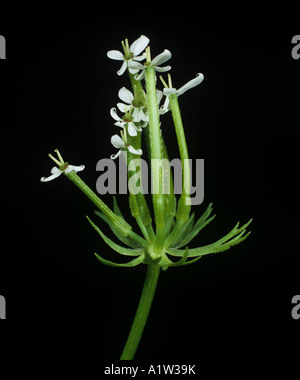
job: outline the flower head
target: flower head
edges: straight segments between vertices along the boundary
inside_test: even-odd
[[[59,160],[58,160],[50,154],[49,153],[49,157],[59,166],[57,167],[53,167],[51,170],[51,176],[47,177],[43,177],[39,180],[42,182],[48,182],[58,177],[63,173],[68,173],[72,171],[78,172],[84,170],[85,166],[84,165],[78,166],[71,165],[64,161],[58,149],[53,150],[55,151],[57,155]]]
[[[168,74],[168,85],[160,75],[160,78],[165,87],[163,91],[164,95],[166,96],[164,104],[160,108],[160,113],[164,113],[168,111],[169,103],[169,96],[175,94],[178,96],[182,95],[184,93],[188,90],[198,85],[203,81],[204,77],[202,73],[198,73],[196,77],[188,82],[184,85],[178,89],[175,89],[172,84],[171,76],[172,75]]]
[[[118,103],[117,105],[118,109],[122,112],[126,112],[127,107],[128,107],[132,106],[133,108],[132,115],[134,122],[142,122],[140,121],[148,122],[149,118],[144,105],[137,105],[134,97],[133,93],[124,87],[122,87],[119,91],[118,95],[119,97],[124,103]]]
[[[126,130],[125,128],[122,132],[121,130],[121,137],[118,135],[113,135],[111,138],[111,142],[113,146],[120,150],[115,154],[111,155],[110,158],[114,160],[115,159],[121,154],[122,150],[124,150],[128,149],[128,151],[134,154],[138,155],[142,155],[142,153],[143,153],[141,149],[137,149],[137,150],[127,141]]]
[[[134,107],[130,106],[128,110],[126,104],[124,108],[125,113],[122,118],[117,114],[116,108],[111,108],[110,113],[112,117],[112,118],[117,121],[113,124],[126,130],[126,126],[127,126],[129,135],[132,136],[137,136],[137,131],[141,131],[141,127],[135,124],[136,120],[135,122],[132,112]],[[119,107],[122,103],[118,103],[118,109],[123,110],[123,107]]]
[[[195,78],[191,80],[184,85],[178,89],[173,88],[170,74],[168,74],[168,78],[169,84],[168,86],[165,81],[160,77],[165,87],[163,91],[166,96],[168,96],[176,93],[179,96],[186,92],[188,90],[198,85],[203,81],[204,77],[202,73],[198,73]]]
[[[139,70],[129,67],[129,63],[136,61],[141,61],[147,57],[145,53],[139,56],[139,55],[147,46],[150,40],[146,36],[142,35],[129,46],[128,39],[125,39],[126,42],[122,41],[122,46],[124,51],[124,55],[122,52],[115,50],[107,51],[107,55],[110,59],[123,61],[122,65],[120,69],[116,74],[121,75],[126,71],[127,66],[131,74],[136,74]]]

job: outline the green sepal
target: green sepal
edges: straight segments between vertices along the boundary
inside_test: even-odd
[[[134,267],[142,263],[143,259],[143,255],[140,256],[132,260],[127,263],[115,263],[111,261],[105,259],[96,253],[94,253],[94,254],[99,261],[104,264],[109,266],[116,267]]]
[[[89,222],[100,235],[105,242],[114,250],[119,253],[123,255],[130,256],[138,256],[143,254],[144,250],[142,249],[132,249],[123,247],[117,244],[110,239],[93,223],[88,216],[86,216]]]
[[[189,248],[188,257],[192,257],[201,256],[212,253],[222,252],[229,249],[231,247],[240,243],[244,240],[249,236],[250,232],[245,235],[246,229],[251,222],[252,218],[251,220],[238,229],[239,223],[225,236],[214,243],[201,247],[190,249]],[[175,249],[170,248],[165,251],[172,256],[181,257],[185,254],[185,250]]]

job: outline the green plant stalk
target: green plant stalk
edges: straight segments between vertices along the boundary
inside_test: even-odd
[[[188,219],[191,211],[190,190],[191,182],[190,171],[189,158],[186,140],[179,106],[178,102],[178,98],[177,94],[173,94],[169,96],[169,105],[172,115],[179,149],[182,166],[182,193],[179,199],[178,204],[176,215],[176,224],[170,235],[168,237],[166,241],[166,248],[170,245],[175,236],[180,232],[184,224]]]
[[[74,171],[72,171],[64,174],[85,194],[89,198],[102,213],[108,217],[113,224],[116,229],[124,236],[129,236],[140,243],[143,246],[147,246],[147,242],[133,231],[131,226],[121,217],[117,215],[97,196]]]
[[[65,174],[84,194],[90,199],[101,212],[106,215],[120,232],[125,236],[127,236],[129,232],[132,228],[124,219],[118,216],[98,197],[73,170],[70,172]]]
[[[124,349],[120,358],[122,360],[131,360],[133,359],[143,333],[151,307],[155,292],[159,276],[160,271],[160,267],[158,265],[148,264],[146,276],[141,296],[134,320],[126,343]]]
[[[161,147],[160,132],[159,111],[157,101],[155,75],[155,71],[154,67],[148,66],[145,70],[145,76],[149,118],[149,122],[148,129],[149,127],[150,146],[151,174],[153,195],[153,204],[156,228],[156,239],[154,245],[154,250],[160,251],[163,249],[165,240],[165,208],[163,194],[162,195],[163,183],[161,161],[163,157]]]
[[[178,102],[178,98],[177,94],[173,94],[169,96],[169,104],[173,119],[176,134],[180,155],[183,170],[182,171],[183,178],[182,179],[183,184],[182,193],[180,198],[176,215],[176,219],[181,219],[184,221],[188,220],[191,208],[190,193],[191,179],[190,174],[190,170],[188,150],[182,120],[179,106]]]
[[[152,221],[149,209],[146,200],[144,193],[141,192],[131,197],[131,198],[135,197],[134,203],[136,203],[136,208],[138,212],[136,212],[136,216],[134,216],[143,234],[148,241],[153,242],[155,239],[155,234],[152,225]],[[144,92],[142,84],[140,80],[136,80],[133,75],[128,71],[129,76],[133,92],[135,97],[139,100],[145,100]],[[136,141],[133,142],[136,148],[141,148],[141,134],[138,133],[139,139],[137,146]],[[128,165],[134,155],[127,151],[127,163]],[[130,173],[127,174],[130,176]],[[142,184],[139,185],[142,186]]]

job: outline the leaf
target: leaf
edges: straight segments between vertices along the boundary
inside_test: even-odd
[[[119,207],[118,206],[117,201],[115,196],[113,196],[113,209],[115,214],[122,217],[124,219],[125,219]]]
[[[186,262],[186,261],[188,257],[188,247],[186,247],[186,249],[184,251],[182,258],[176,262],[174,262],[171,264],[170,265],[170,266],[175,267],[175,266],[179,266],[185,262]]]
[[[177,243],[181,241],[183,238],[183,236],[186,236],[191,230],[193,226],[195,214],[193,213],[192,213],[189,218],[187,222],[186,222],[177,236],[177,237],[174,238],[171,245],[174,247],[175,247]]]
[[[134,259],[127,263],[115,263],[111,261],[105,259],[96,253],[94,253],[97,259],[104,264],[109,266],[116,267],[133,267],[139,265],[143,260],[143,255],[140,256]]]
[[[138,256],[143,254],[145,250],[141,249],[131,249],[123,247],[117,244],[110,239],[93,223],[87,215],[87,218],[90,223],[108,245],[117,252],[123,255],[130,256]]]
[[[172,262],[174,263],[168,265],[168,266],[173,267],[188,265],[193,263],[199,260],[202,256],[199,256],[194,259],[187,261],[188,255],[188,247],[186,247],[182,258],[176,262]],[[164,269],[163,267],[163,270],[165,270],[168,268]]]
[[[210,203],[205,211],[195,224],[191,231],[187,234],[186,235],[177,245],[173,243],[172,244],[173,247],[179,248],[186,245],[187,244],[196,236],[197,236],[200,231],[215,218],[216,215],[213,216],[208,219],[207,219],[211,213],[212,211],[212,203]]]
[[[245,235],[246,229],[251,222],[252,218],[251,220],[238,229],[239,223],[225,236],[214,243],[201,247],[190,249],[189,248],[188,257],[202,256],[207,254],[221,252],[227,250],[232,246],[239,244],[249,236],[250,232]],[[183,257],[185,253],[185,250],[175,249],[169,248],[166,252],[173,256],[179,257]]]
[[[140,248],[141,246],[142,245],[138,244],[128,237],[123,236],[113,225],[113,224],[104,214],[99,211],[95,210],[94,213],[107,223],[112,231],[119,240],[125,244],[132,248]]]

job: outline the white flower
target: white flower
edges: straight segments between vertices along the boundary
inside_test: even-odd
[[[117,106],[121,112],[126,112],[128,106],[132,106],[133,108],[132,116],[134,122],[142,122],[140,121],[148,122],[149,118],[144,106],[136,107],[134,103],[134,97],[133,93],[124,87],[122,87],[119,91],[118,95],[121,100],[127,104],[122,103],[118,103]]]
[[[107,54],[108,57],[114,60],[118,60],[123,61],[122,65],[120,69],[116,74],[121,75],[126,71],[128,65],[130,73],[135,74],[139,71],[138,70],[130,67],[129,63],[136,61],[142,61],[146,57],[145,53],[140,56],[139,55],[147,46],[150,40],[146,36],[142,35],[129,46],[127,38],[125,40],[125,44],[122,40],[123,51],[124,49],[124,55],[122,52],[115,50],[108,51]]]
[[[113,146],[120,150],[115,154],[113,154],[109,157],[114,160],[115,159],[121,154],[122,150],[126,149],[130,152],[137,155],[142,155],[142,151],[141,149],[135,150],[137,149],[133,148],[131,144],[126,141],[126,130],[124,134],[121,132],[122,139],[119,135],[113,135],[111,138],[111,142]]]
[[[197,86],[203,81],[204,77],[202,73],[198,73],[196,77],[188,82],[180,88],[178,90],[170,86],[171,81],[169,80],[169,88],[164,88],[163,93],[167,96],[177,93],[176,94],[179,96],[186,92],[188,90],[192,88]]]
[[[163,106],[159,107],[159,105],[163,97],[163,91],[159,90],[157,90],[157,98],[159,110],[159,114],[162,115],[169,111],[168,107],[169,101],[167,100],[168,98],[167,96],[166,98]],[[165,106],[166,104],[166,108]]]
[[[177,94],[177,96],[179,96],[186,92],[188,90],[198,85],[203,81],[204,77],[202,73],[198,73],[196,77],[188,82],[180,88],[178,90],[174,88],[173,88],[170,74],[168,74],[168,77],[169,87],[166,83],[160,76],[160,78],[163,83],[165,87],[163,91],[164,95],[166,96],[164,104],[160,108],[160,113],[164,113],[168,111],[169,109],[169,96],[173,94]]]
[[[116,108],[112,107],[114,108],[111,108],[110,113],[114,120],[116,120],[117,121],[113,124],[115,125],[124,129],[125,129],[127,124],[128,130],[128,132],[130,136],[137,136],[137,131],[141,131],[142,130],[140,126],[135,125],[134,120],[132,114],[132,107],[130,107],[129,111],[125,108],[125,113],[123,117],[119,117],[116,111]]]
[[[142,65],[141,63],[133,61],[129,62],[128,65],[130,69],[136,70],[136,72],[142,70],[140,74],[135,79],[140,80],[144,78],[145,74],[145,68],[148,66],[153,66],[157,72],[165,72],[171,69],[171,66],[166,66],[162,67],[158,66],[169,60],[172,56],[171,52],[170,51],[166,49],[152,60],[151,61],[149,46],[146,50],[146,55],[147,62],[146,60],[146,65]]]
[[[55,163],[59,165],[59,167],[53,167],[51,170],[51,176],[47,177],[43,177],[39,180],[42,182],[47,182],[52,180],[58,177],[63,173],[68,173],[72,171],[78,172],[84,170],[85,166],[84,165],[78,166],[71,165],[65,162],[64,161],[58,149],[55,149],[55,153],[56,152],[59,159],[60,160],[58,160],[50,154],[49,155],[49,156]]]

